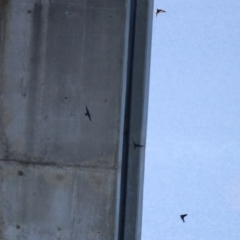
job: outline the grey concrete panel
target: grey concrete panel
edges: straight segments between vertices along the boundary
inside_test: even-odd
[[[65,240],[79,239],[94,240],[110,240],[114,239],[114,230],[113,226],[115,213],[115,195],[116,175],[115,171],[109,170],[101,170],[65,168],[44,167],[5,163],[0,162],[0,176],[1,180],[0,191],[0,224],[0,240],[12,240],[16,239],[23,240],[33,240],[37,239],[42,240],[54,240],[58,239]]]
[[[84,7],[80,5],[60,5],[28,3],[9,4],[6,16],[8,20],[5,32],[3,62],[4,82],[2,92],[2,109],[5,113],[2,117],[2,135],[6,137],[2,140],[1,158],[18,159],[23,161],[46,162],[54,164],[75,164],[85,166],[94,166],[115,167],[118,160],[118,146],[123,85],[123,69],[125,41],[126,36],[125,25],[126,11],[124,1],[118,9],[99,9]],[[93,121],[85,117],[85,105],[89,110]],[[32,9],[30,14],[28,9]]]
[[[141,231],[141,214],[144,156],[144,149],[134,150],[131,140],[132,135],[137,142],[145,143],[148,88],[150,40],[152,1],[138,0],[134,28],[130,28],[129,21],[133,12],[130,8],[131,0],[0,0],[0,212],[0,239],[6,240],[19,239],[29,240],[56,239],[72,240],[77,239],[90,240],[117,239],[119,223],[119,203],[126,197],[124,239],[135,240],[140,239]],[[128,154],[127,159],[122,159],[125,142],[124,121],[130,121]],[[128,120],[125,116],[126,110],[127,81],[132,81],[131,98],[131,113]],[[127,178],[126,195],[120,197],[121,178]],[[121,163],[128,160],[128,177],[121,175]],[[135,43],[129,47],[129,35],[135,28]],[[91,121],[84,115],[86,105],[91,113]],[[132,72],[131,79],[127,75],[130,67]],[[131,50],[134,54],[133,59],[129,58]]]
[[[8,1],[12,3],[24,3],[22,2],[29,3],[33,3],[50,4],[54,4],[73,5],[80,5],[85,7],[100,8],[110,9],[111,8],[122,8],[123,4],[128,2],[125,0],[120,1],[118,0],[95,0],[1,0],[4,1]]]
[[[5,0],[3,1],[7,1],[11,3],[24,3],[41,4],[51,4],[68,5],[80,5],[85,6],[85,4],[86,0]]]
[[[124,93],[126,71],[127,51],[126,39],[128,38],[127,11],[124,0],[107,9],[105,0],[99,0],[100,6],[88,6],[86,1],[78,1],[78,5],[69,0],[69,5],[64,1],[22,1],[10,0],[1,6],[0,31],[0,176],[0,239],[6,240],[21,239],[34,240],[63,239],[106,240],[116,239],[118,230],[119,186],[121,159]],[[85,105],[91,113],[92,122],[85,115]]]

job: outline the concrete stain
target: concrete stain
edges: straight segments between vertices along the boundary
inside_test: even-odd
[[[105,160],[101,160],[97,159],[98,160],[92,160],[84,161],[80,164],[83,166],[92,167],[109,167],[109,162]]]
[[[40,64],[41,55],[42,37],[41,35],[42,31],[42,24],[43,20],[42,11],[42,5],[35,2],[33,12],[34,12],[33,16],[32,27],[31,57],[33,61],[30,62],[30,79],[27,92],[28,92],[27,113],[27,117],[26,140],[26,144],[25,148],[28,152],[32,152],[34,148],[35,138],[36,133],[35,131],[35,127],[37,120],[36,115],[37,117],[37,112],[38,108],[37,103],[37,95],[39,83],[40,79],[39,80]]]
[[[9,109],[5,109],[4,114],[2,117],[2,125],[3,129],[6,129],[11,123],[13,119],[13,117],[12,113]]]
[[[57,178],[58,181],[63,181],[64,180],[64,176],[61,174],[57,174],[56,178]]]
[[[52,184],[59,186],[66,186],[71,185],[72,181],[72,176],[71,174],[66,172],[60,173],[53,172],[49,172],[45,174],[46,181]]]
[[[103,176],[107,173],[93,173],[90,177],[90,183],[95,190],[102,193],[107,194],[110,190],[109,181],[110,180]]]
[[[19,176],[23,176],[25,174],[23,172],[19,170],[18,173]]]
[[[5,194],[4,195],[5,182],[4,184],[5,179],[4,175],[5,169],[1,169],[1,177],[2,181],[4,178],[4,181],[1,182],[0,189],[1,193],[0,204],[0,239],[2,240],[6,240],[9,238],[6,238],[5,233],[7,228],[6,219],[6,209],[10,209],[6,207],[9,207],[9,201],[6,201]]]
[[[0,100],[0,109],[3,115],[1,119],[1,115],[0,117],[0,142],[4,147],[4,155],[3,157],[7,158],[9,154],[9,145],[8,136],[7,136],[5,131],[7,126],[12,120],[12,119],[11,115],[8,115],[2,105],[3,105],[1,99]]]
[[[18,153],[20,153],[22,151],[23,145],[23,139],[22,138],[18,138],[20,139],[16,139],[15,142],[14,140],[12,145],[14,146],[14,150],[9,153],[9,154],[13,155],[15,151],[17,154],[17,156],[19,156]]]
[[[0,0],[0,4],[1,8],[5,8],[9,1],[10,0]]]

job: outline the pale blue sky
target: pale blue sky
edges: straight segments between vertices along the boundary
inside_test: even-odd
[[[154,13],[158,7],[166,10],[166,14],[159,14],[157,18],[153,15],[152,50],[149,107],[145,173],[142,240],[240,240],[240,223],[240,1],[234,0],[209,0],[195,1],[191,0],[179,1],[156,0],[154,6]],[[185,213],[189,214],[186,218],[186,223],[182,222],[179,215]]]

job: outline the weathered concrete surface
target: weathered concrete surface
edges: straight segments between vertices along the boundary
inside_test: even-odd
[[[124,231],[130,227],[119,228],[119,211],[128,211],[128,203],[132,202],[137,208],[141,209],[141,192],[143,169],[144,150],[134,152],[135,160],[143,161],[136,165],[137,178],[131,182],[125,181],[131,188],[131,197],[126,198],[127,204],[121,204],[120,196],[127,192],[120,190],[121,180],[125,175],[122,171],[122,163],[132,159],[130,154],[123,154],[125,144],[132,148],[130,135],[133,134],[136,141],[145,141],[147,95],[143,93],[148,91],[148,71],[146,75],[149,49],[149,35],[143,36],[148,31],[149,13],[152,1],[138,0],[137,15],[140,21],[138,27],[140,32],[145,29],[134,41],[134,58],[139,58],[138,63],[132,64],[129,52],[133,29],[129,23],[133,8],[129,0],[0,0],[0,179],[0,240],[28,239],[97,240],[119,239],[119,231]],[[141,211],[130,218],[125,214],[131,229],[124,239],[134,240],[140,237]],[[126,118],[127,93],[134,94],[141,102],[130,101],[137,106],[137,112],[131,111],[130,119]],[[126,124],[134,125],[134,121],[139,118],[131,134],[123,134]],[[135,94],[128,86],[128,81],[135,81],[138,90]],[[84,115],[86,105],[90,111],[92,122]],[[133,66],[136,72],[129,76],[129,70]],[[136,46],[138,37],[144,37],[138,41],[140,46]],[[144,69],[139,71],[139,67]]]
[[[117,163],[118,157],[118,139],[120,128],[120,121],[119,116],[122,102],[123,68],[125,45],[125,28],[126,8],[124,0],[121,7],[105,8],[105,2],[102,6],[94,7],[90,0],[84,5],[83,0],[78,4],[51,4],[17,1],[7,5],[2,25],[2,54],[1,106],[4,113],[1,120],[4,139],[2,143],[1,158],[16,159],[26,161],[74,165],[114,167]],[[84,116],[86,105],[92,116],[92,123]]]
[[[1,193],[0,203],[1,219],[1,239],[7,239],[11,240],[18,239],[26,240],[45,239],[113,239],[115,229],[113,226],[115,214],[114,208],[115,206],[115,184],[114,180],[116,177],[114,171],[106,171],[99,169],[90,170],[69,168],[55,168],[21,165],[22,164],[1,163],[0,173],[1,179],[0,191]]]

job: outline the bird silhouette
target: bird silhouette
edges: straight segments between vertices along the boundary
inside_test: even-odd
[[[180,216],[183,222],[185,222],[184,218],[189,214],[184,214],[180,215]]]
[[[144,145],[142,145],[135,143],[133,137],[132,139],[134,146],[134,148],[135,150],[138,146],[138,148],[144,147]]]
[[[86,105],[86,109],[85,116],[89,116],[88,117],[91,122],[91,116],[87,107]]]
[[[165,13],[166,11],[161,9],[157,9],[156,14],[155,12],[157,18],[158,13],[159,14],[160,13]]]

